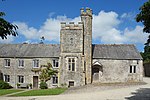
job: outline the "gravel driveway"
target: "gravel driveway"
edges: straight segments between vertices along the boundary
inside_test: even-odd
[[[72,88],[67,91],[63,94],[54,96],[41,96],[23,97],[0,97],[0,100],[150,100],[150,78],[144,78],[144,81],[148,84],[129,84],[131,85],[123,84],[117,85],[113,84],[106,86],[107,85],[99,86],[99,84],[83,86],[83,87]]]

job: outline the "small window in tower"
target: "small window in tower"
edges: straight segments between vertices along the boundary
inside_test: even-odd
[[[74,86],[74,81],[69,81],[69,87]]]
[[[76,60],[72,59],[72,71],[75,71],[75,61]]]
[[[73,38],[70,38],[71,44],[73,44]]]
[[[68,62],[71,62],[71,58],[69,58]]]

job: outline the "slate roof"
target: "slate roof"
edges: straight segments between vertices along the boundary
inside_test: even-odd
[[[60,45],[58,44],[0,44],[0,57],[32,57],[38,58],[43,57],[41,58],[48,57],[59,57],[60,53]],[[109,44],[111,45],[105,44],[100,45],[98,44],[94,44],[93,43],[92,48],[93,53],[92,51],[93,58],[110,59],[142,59],[141,55],[140,54],[137,50],[135,46],[134,45],[118,44]]]
[[[59,57],[60,52],[60,48],[59,44],[0,44],[0,57]]]
[[[101,45],[97,44],[99,45],[95,44],[97,45],[92,45],[93,57],[94,58],[109,59],[123,59],[121,60],[126,59],[143,59],[138,51],[134,45],[130,44],[103,44]]]

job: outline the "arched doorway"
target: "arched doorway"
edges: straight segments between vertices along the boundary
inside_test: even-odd
[[[102,66],[99,62],[95,62],[92,67],[92,82],[99,82],[99,81],[103,74],[103,70]]]

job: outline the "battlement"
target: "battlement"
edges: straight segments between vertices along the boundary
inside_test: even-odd
[[[61,29],[69,29],[67,30],[72,29],[83,29],[83,23],[82,22],[78,22],[78,24],[76,24],[73,22],[69,22],[69,24],[68,24],[65,22],[61,22]]]
[[[85,11],[84,8],[82,8],[80,9],[81,13],[81,16],[87,16],[87,15],[92,17],[92,9],[91,9],[87,7],[86,7]]]

